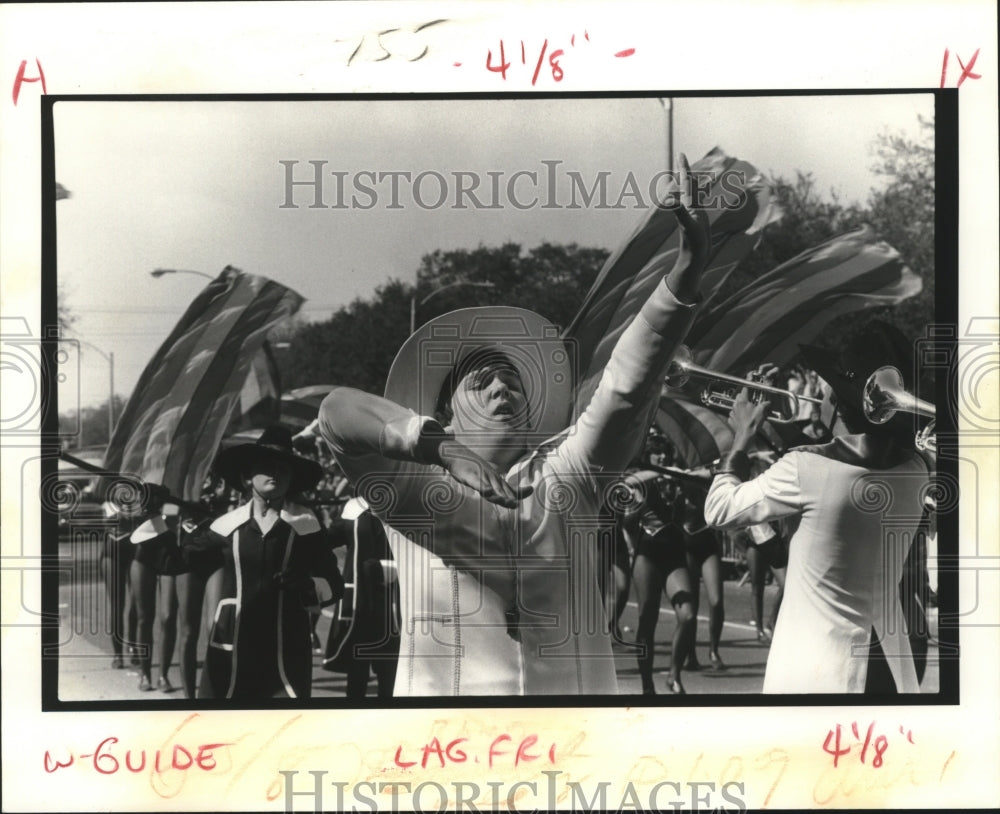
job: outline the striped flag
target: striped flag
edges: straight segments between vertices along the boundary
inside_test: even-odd
[[[294,432],[298,432],[302,430],[317,418],[320,405],[324,399],[334,387],[334,385],[315,385],[292,389],[281,396],[281,414],[280,423],[288,427]]]
[[[744,287],[728,299],[706,306],[696,317],[687,337],[696,363],[704,368],[741,377],[764,361],[782,365],[798,354],[798,344],[811,341],[837,315],[880,305],[894,304],[921,291],[922,281],[906,267],[897,251],[877,238],[866,225],[802,253]],[[688,467],[708,463],[728,451],[732,436],[725,419],[692,400],[706,381],[694,379],[683,391],[676,391],[662,400],[656,423],[674,444]],[[798,440],[802,422],[777,425],[766,423],[763,428],[770,434],[772,445],[780,448]]]
[[[656,427],[672,444],[676,452],[679,465],[689,469],[709,464],[728,452],[732,445],[733,433],[725,417],[703,405],[687,399],[665,395],[661,398],[654,420]]]
[[[165,485],[176,498],[197,500],[206,474],[236,407],[255,356],[261,352],[268,330],[280,320],[294,314],[304,300],[299,294],[273,281],[227,267],[193,301],[142,374],[115,429],[105,459],[105,469],[136,475],[145,481]]]
[[[725,300],[709,305],[698,313],[687,338],[698,365],[721,372],[741,376],[764,361],[782,365],[798,354],[798,344],[811,342],[829,322],[839,315],[872,307],[896,304],[919,293],[923,281],[907,267],[897,251],[876,236],[867,224],[802,253],[755,280]]]
[[[663,394],[653,420],[657,430],[670,441],[676,452],[678,464],[685,469],[695,469],[708,466],[722,457],[731,450],[734,434],[725,415],[685,396]],[[803,422],[792,421],[779,424],[765,421],[757,435],[751,440],[747,451],[751,454],[767,454],[785,450],[790,446],[801,443]]]
[[[281,411],[281,396],[280,376],[269,344],[265,341],[260,351],[253,357],[248,374],[239,395],[236,407],[224,435],[227,436],[253,428],[263,428],[278,422]]]
[[[672,268],[677,256],[680,238],[676,217],[670,212],[654,205],[618,250],[607,260],[574,320],[562,336],[576,353],[576,367],[581,373],[574,398],[578,411],[586,406],[592,396],[615,343],[657,284]],[[712,229],[712,245],[708,266],[702,280],[702,291],[707,301],[732,270],[755,247],[762,227],[780,218],[780,211],[758,172],[752,165],[728,156],[717,147],[690,167],[693,173],[710,181],[702,187]]]

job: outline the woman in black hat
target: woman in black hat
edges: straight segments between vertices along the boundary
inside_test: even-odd
[[[216,607],[198,697],[257,700],[274,697],[307,698],[311,693],[312,661],[310,612],[337,601],[343,595],[343,581],[317,518],[311,510],[287,499],[313,486],[323,474],[320,465],[293,452],[290,431],[278,426],[267,428],[256,442],[224,449],[217,459],[216,470],[232,483],[240,485],[250,497],[247,503],[215,520],[201,543],[200,557],[222,569],[222,597]]]
[[[868,377],[879,367],[891,363],[907,374],[913,371],[911,347],[897,329],[885,323],[871,323],[839,356],[818,348],[802,347],[807,362],[831,386],[846,434],[835,437],[829,444],[792,449],[756,479],[750,480],[746,448],[763,419],[768,405],[751,406],[744,391],[735,403],[731,419],[735,436],[731,453],[721,463],[706,501],[706,519],[718,528],[730,528],[787,518],[798,518],[798,527],[790,540],[786,585],[765,672],[764,692],[795,693],[865,693],[871,641],[879,641],[888,659],[895,692],[920,692],[899,602],[898,585],[928,479],[927,467],[914,448],[915,429],[911,415],[901,413],[884,425],[870,424],[863,411],[863,390]]]

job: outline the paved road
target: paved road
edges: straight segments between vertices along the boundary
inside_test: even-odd
[[[127,700],[184,704],[184,693],[139,692],[136,668],[111,670],[111,650],[107,627],[107,605],[102,584],[92,579],[83,579],[75,587],[68,583],[61,586],[59,595],[62,647],[59,662],[59,698],[65,701],[104,701]],[[682,678],[688,694],[755,694],[761,691],[768,647],[758,642],[756,630],[750,623],[750,587],[728,580],[724,586],[727,619],[720,652],[727,669],[720,671],[704,668],[698,672],[686,671]],[[655,678],[657,690],[664,691],[669,665],[670,641],[674,628],[673,610],[668,606],[662,609],[656,633]],[[633,651],[626,646],[615,645],[616,663],[621,694],[640,693],[640,681]],[[313,685],[313,698],[343,698],[345,694],[345,676],[322,670],[317,657]],[[622,619],[625,640],[634,640],[638,609],[632,599]],[[926,692],[937,691],[938,673],[935,663],[936,650],[932,645],[927,673],[921,689]],[[698,625],[698,658],[707,665],[707,619],[701,614]],[[329,622],[323,618],[317,631],[324,642]],[[169,675],[176,685],[181,682],[175,661]],[[768,609],[773,601],[775,588],[767,587],[765,598]],[[368,693],[374,696],[375,686],[372,680]],[[153,675],[158,675],[158,666],[154,664]]]

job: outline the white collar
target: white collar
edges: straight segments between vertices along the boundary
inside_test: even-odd
[[[318,520],[313,512],[307,508],[290,502],[285,502],[280,511],[280,519],[285,521],[300,536],[320,531],[321,527]],[[222,536],[228,536],[251,519],[252,503],[248,502],[216,519],[210,527],[212,531]]]

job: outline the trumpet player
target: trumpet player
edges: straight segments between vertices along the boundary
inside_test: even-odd
[[[886,656],[892,684],[877,690],[887,693],[920,691],[899,601],[897,588],[913,533],[900,526],[911,518],[915,528],[921,513],[921,500],[928,478],[926,466],[914,448],[912,423],[901,415],[880,425],[869,423],[862,408],[865,382],[874,370],[888,362],[905,371],[912,370],[910,345],[898,331],[886,323],[871,323],[839,355],[817,348],[802,348],[807,362],[831,386],[842,421],[848,432],[826,444],[792,449],[756,478],[749,480],[748,446],[765,416],[766,404],[751,405],[744,390],[735,401],[730,420],[734,430],[733,450],[720,463],[705,503],[706,521],[717,528],[733,528],[788,518],[799,522],[790,542],[785,592],[768,658],[763,689],[767,693],[857,693],[878,691],[868,684],[869,652],[875,642]],[[886,533],[886,521],[890,516],[893,534]]]

